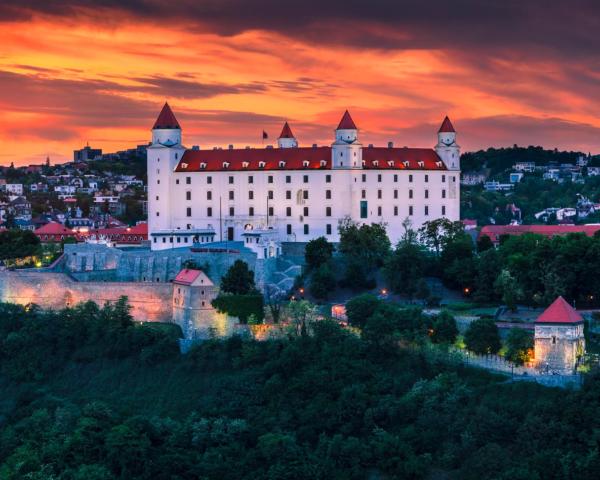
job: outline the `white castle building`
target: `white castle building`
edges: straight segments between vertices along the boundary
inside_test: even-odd
[[[147,149],[149,238],[154,251],[220,241],[243,241],[250,246],[264,246],[264,256],[276,256],[278,241],[305,242],[324,235],[331,242],[339,242],[338,221],[347,217],[359,223],[385,223],[390,240],[394,244],[400,239],[404,231],[402,224],[407,217],[416,229],[427,221],[443,217],[453,220],[460,219],[460,148],[456,142],[456,133],[449,119],[445,118],[438,133],[438,142],[434,148],[395,148],[391,143],[386,147],[363,146],[359,140],[358,129],[347,110],[335,131],[335,139],[330,146],[300,147],[286,121],[276,147],[233,149],[186,149],[182,144],[182,130],[169,105],[165,104],[152,129],[152,145]]]

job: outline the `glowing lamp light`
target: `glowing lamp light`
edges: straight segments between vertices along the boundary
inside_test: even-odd
[[[387,295],[388,291],[387,293],[387,289],[382,289],[381,292],[382,295]]]
[[[300,288],[299,290],[300,294],[304,294],[304,288]]]
[[[470,293],[470,289],[469,287],[465,287],[463,290],[464,294],[467,295]]]

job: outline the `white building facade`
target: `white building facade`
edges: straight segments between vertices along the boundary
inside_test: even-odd
[[[323,235],[332,242],[339,241],[338,222],[347,217],[359,223],[385,223],[392,243],[398,242],[404,232],[403,221],[408,218],[415,229],[425,222],[443,217],[453,220],[460,220],[460,148],[456,142],[456,132],[447,116],[438,133],[438,142],[434,149],[424,148],[365,147],[359,141],[358,130],[349,113],[345,113],[335,132],[335,139],[331,146],[300,147],[287,122],[278,140],[278,147],[234,149],[189,150],[182,146],[181,128],[169,106],[165,104],[152,130],[152,143],[147,149],[149,239],[154,250],[182,247],[217,241],[247,241],[249,232],[274,230],[279,241],[305,242]]]

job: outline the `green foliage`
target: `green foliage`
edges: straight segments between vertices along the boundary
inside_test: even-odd
[[[356,327],[363,328],[367,321],[375,312],[381,303],[381,302],[375,295],[368,293],[364,293],[349,300],[346,304],[346,313],[349,324]]]
[[[530,352],[534,347],[534,341],[532,333],[526,330],[517,328],[514,328],[510,330],[506,340],[507,351],[506,352],[506,358],[518,365],[521,365],[530,360]]]
[[[406,236],[405,239],[401,240],[394,251],[387,259],[383,272],[387,283],[392,291],[405,295],[412,300],[419,289],[421,281],[425,273],[427,258],[427,254],[423,247],[415,241],[410,236]]]
[[[498,329],[493,320],[483,318],[471,322],[465,334],[465,343],[468,349],[478,354],[495,354],[501,349],[501,343]]]
[[[241,323],[247,323],[249,318],[253,316],[256,322],[261,323],[264,318],[264,300],[263,295],[259,293],[239,294],[234,294],[220,293],[212,302],[213,307],[220,312],[226,313],[231,316],[239,319]]]
[[[339,250],[346,264],[346,268],[344,276],[344,284],[352,288],[373,288],[375,271],[383,265],[390,251],[390,242],[387,236],[385,224],[360,225],[349,218],[342,219],[338,226],[340,237]]]
[[[457,325],[454,317],[446,311],[443,311],[433,319],[430,335],[431,341],[434,343],[453,344],[456,340],[458,333]]]
[[[310,281],[310,292],[316,299],[323,300],[328,298],[331,293],[335,290],[336,284],[336,280],[330,263],[323,263],[312,273]]]
[[[517,302],[523,298],[523,292],[516,279],[512,276],[508,270],[502,270],[495,282],[494,286],[500,295],[505,305],[512,311],[516,311]]]
[[[305,258],[307,269],[310,271],[317,269],[322,265],[329,262],[332,258],[334,249],[333,245],[327,241],[326,237],[319,237],[308,242],[305,248]]]
[[[28,230],[8,230],[0,232],[0,260],[16,259],[41,254],[40,242],[37,236],[32,232]]]
[[[254,280],[254,272],[250,270],[247,263],[242,260],[236,260],[221,279],[221,291],[227,293],[238,295],[244,295],[253,294],[256,292],[256,288]]]

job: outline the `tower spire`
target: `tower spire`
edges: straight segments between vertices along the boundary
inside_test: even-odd
[[[166,101],[152,129],[181,129],[181,128],[171,108]]]

